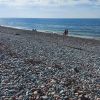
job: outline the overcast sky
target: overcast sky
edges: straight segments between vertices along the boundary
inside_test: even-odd
[[[100,0],[0,0],[0,17],[21,17],[28,18],[26,17],[31,18],[100,18]]]

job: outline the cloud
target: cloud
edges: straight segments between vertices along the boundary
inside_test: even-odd
[[[8,5],[13,6],[27,6],[25,5],[33,6],[37,5],[42,6],[60,6],[73,5],[81,5],[79,4],[88,5],[100,5],[100,0],[0,0],[0,4]]]

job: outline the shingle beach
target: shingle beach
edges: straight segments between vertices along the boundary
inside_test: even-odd
[[[0,100],[100,100],[100,41],[98,40],[88,39],[84,39],[75,37],[67,36],[60,35],[33,31],[29,30],[23,30],[0,26]]]

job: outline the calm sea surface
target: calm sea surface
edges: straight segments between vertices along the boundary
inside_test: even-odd
[[[66,28],[67,29],[69,30],[69,35],[77,36],[81,37],[85,37],[100,38],[100,19],[55,19],[39,18],[7,18],[5,19],[0,19],[0,25],[8,26],[24,29],[37,29],[39,31],[48,32],[52,32],[60,34],[62,34]]]

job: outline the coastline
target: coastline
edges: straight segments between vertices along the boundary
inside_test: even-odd
[[[8,27],[0,26],[0,84],[1,82],[0,89],[1,93],[0,94],[0,100],[7,100],[11,99],[18,100],[25,100],[27,99],[32,100],[36,100],[37,98],[40,100],[59,100],[57,99],[64,100],[78,100],[82,98],[84,95],[84,100],[88,97],[88,100],[98,100],[100,97],[99,93],[100,91],[100,42],[99,40],[82,38],[69,36],[65,36],[56,34],[50,34],[42,32],[35,32],[37,31],[19,29]]]
[[[71,33],[68,34],[69,37],[73,37],[78,38],[87,39],[100,40],[100,37],[86,36],[75,34],[77,35],[75,35]],[[50,34],[56,34],[60,36],[64,35],[63,34],[63,32],[58,32],[54,31],[56,32],[45,30],[37,30],[38,32]],[[22,27],[16,27],[3,25],[0,25],[1,27],[5,27],[6,29],[6,27],[14,29],[22,30],[26,30],[29,31],[27,30],[31,31],[33,30],[28,28]]]
[[[74,35],[69,33],[68,36],[68,37],[77,38],[83,39],[94,40],[100,41],[100,37],[96,38],[98,37],[86,36]],[[10,26],[0,25],[0,27],[5,28],[13,29],[18,30],[28,31],[32,31],[32,29],[27,29],[24,27],[25,28],[18,27],[14,27]],[[40,30],[37,30],[37,32],[44,34],[42,33],[46,34],[44,33],[48,34],[52,34],[60,36],[63,36],[63,33],[58,34],[57,32],[53,32]]]

